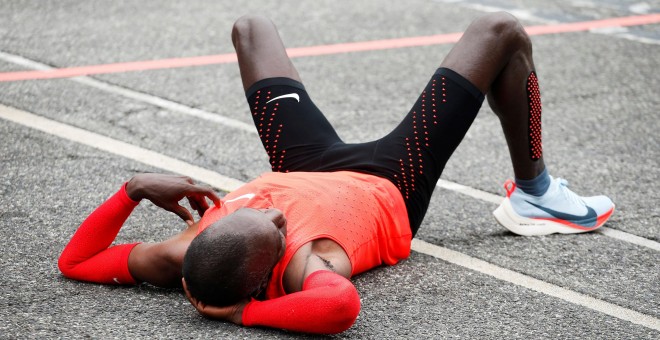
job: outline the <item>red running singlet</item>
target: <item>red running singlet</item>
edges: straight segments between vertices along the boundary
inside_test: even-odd
[[[275,268],[267,289],[266,298],[271,299],[285,295],[282,280],[286,268],[293,255],[303,245],[316,239],[327,238],[339,244],[347,254],[351,262],[352,276],[383,264],[392,265],[409,256],[412,236],[405,205],[400,192],[389,180],[371,175],[346,171],[337,172],[311,172],[267,173],[227,195],[223,200],[221,208],[211,207],[200,221],[198,233],[202,231],[212,223],[242,207],[248,207],[257,209],[274,208],[280,209],[287,219],[287,234],[285,254]]]

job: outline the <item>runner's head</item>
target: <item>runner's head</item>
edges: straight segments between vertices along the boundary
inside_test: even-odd
[[[192,296],[204,303],[216,306],[228,306],[264,291],[273,268],[283,255],[285,250],[286,220],[281,211],[274,209],[259,210],[247,208],[242,208],[212,224],[197,236],[191,243],[184,258],[183,273],[187,288]]]

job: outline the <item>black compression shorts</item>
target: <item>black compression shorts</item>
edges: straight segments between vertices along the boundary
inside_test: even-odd
[[[380,139],[371,142],[346,144],[341,140],[331,125],[312,101],[301,83],[288,78],[270,78],[259,81],[250,87],[246,92],[253,119],[273,170],[280,172],[297,171],[324,172],[346,170],[376,175],[390,180],[400,191],[405,202],[413,235],[418,231],[427,209],[432,193],[446,163],[453,152],[459,144],[476,116],[485,97],[473,84],[452,70],[440,68],[435,73],[410,111],[393,131]]]

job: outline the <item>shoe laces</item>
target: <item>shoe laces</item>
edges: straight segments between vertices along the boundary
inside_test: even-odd
[[[568,188],[569,184],[568,181],[562,178],[556,178],[559,184],[559,189],[562,194],[569,202],[574,203],[580,205],[584,205],[584,203],[580,197],[569,189]]]

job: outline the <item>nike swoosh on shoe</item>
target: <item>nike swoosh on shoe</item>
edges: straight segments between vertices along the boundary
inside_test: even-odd
[[[299,95],[296,93],[289,93],[291,94],[287,94],[283,95],[273,98],[266,102],[266,104],[267,104],[273,101],[281,99],[290,98],[296,99],[296,101],[300,102]]]
[[[588,227],[593,227],[597,225],[598,216],[595,210],[587,205],[587,213],[584,215],[575,215],[569,214],[554,210],[526,201],[528,203],[558,219],[567,221],[581,226]]]

